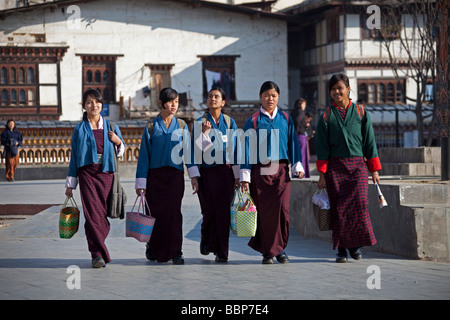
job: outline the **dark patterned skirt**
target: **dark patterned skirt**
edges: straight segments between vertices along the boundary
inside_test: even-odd
[[[266,166],[259,164],[253,165],[251,175],[250,193],[255,203],[257,210],[257,226],[256,235],[250,239],[248,245],[265,256],[273,257],[283,252],[287,245],[289,236],[289,205],[290,185],[289,166],[287,162],[280,162],[276,173],[269,175],[265,175],[261,174],[261,169],[271,165]]]
[[[105,242],[110,229],[110,225],[107,216],[108,199],[111,193],[113,178],[113,173],[106,172],[102,172],[102,164],[90,164],[79,169],[78,174],[80,188],[80,192],[85,219],[85,231],[88,244],[88,248],[91,253],[92,258],[99,256],[103,258],[107,264],[111,260]]]
[[[325,176],[326,180],[326,187],[330,199],[331,215],[332,217],[331,222],[333,249],[340,247],[349,248],[374,245],[376,242],[372,227],[368,209],[368,171],[365,163],[363,157],[351,157],[349,158],[331,158],[328,164],[328,168]]]
[[[158,262],[166,262],[178,255],[182,255],[182,242],[183,242],[181,206],[185,188],[184,179],[184,172],[175,168],[168,166],[154,169],[150,169],[147,177],[146,196],[152,216],[156,218],[151,238],[149,243]]]
[[[203,217],[201,228],[201,237],[203,242],[208,245],[207,251],[216,253],[219,257],[228,258],[230,223],[230,208],[234,193],[234,177],[231,165],[222,165],[208,168],[202,167],[200,169],[199,188],[198,195],[201,208],[201,212]]]

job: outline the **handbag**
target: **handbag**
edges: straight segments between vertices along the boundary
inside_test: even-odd
[[[230,227],[232,234],[237,234],[236,220],[237,204],[238,203],[234,203],[237,195],[239,200],[242,195],[242,194],[240,190],[240,187],[237,187],[235,190],[233,197],[233,198],[230,209]]]
[[[331,222],[330,207],[328,195],[324,188],[320,190],[318,194],[319,189],[315,193],[312,200],[313,204],[313,211],[314,217],[318,225],[320,231],[326,231],[331,230]]]
[[[126,237],[132,237],[141,242],[149,243],[154,226],[155,218],[151,216],[150,210],[146,199],[144,194],[142,194],[136,198],[135,202],[131,211],[126,213]],[[138,210],[134,211],[136,203],[139,199]],[[149,215],[145,215],[145,210],[144,201],[148,211]],[[141,213],[141,206],[142,204],[143,213]]]
[[[80,211],[73,197],[67,197],[60,211],[59,224],[59,230],[60,238],[69,239],[78,231],[79,227],[79,223]],[[69,199],[70,199],[72,206],[68,206]]]
[[[124,219],[125,215],[125,206],[127,199],[126,193],[120,183],[119,168],[119,162],[115,151],[114,161],[115,171],[113,177],[113,181],[111,194],[108,205],[107,216],[113,219],[117,218]],[[115,123],[110,123],[111,129],[113,132],[114,130]]]
[[[256,232],[257,222],[257,212],[256,207],[249,193],[245,193],[241,194],[240,198],[237,205],[236,218],[236,233],[238,237],[251,237],[255,236]],[[243,203],[244,197],[247,197],[247,200]]]

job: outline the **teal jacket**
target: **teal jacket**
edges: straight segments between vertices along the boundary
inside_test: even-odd
[[[77,177],[79,168],[94,163],[98,163],[97,150],[95,139],[92,129],[88,121],[84,120],[76,126],[72,135],[71,146],[71,157],[69,167],[68,176],[73,177]],[[104,146],[103,157],[102,172],[114,172],[115,170],[114,162],[115,152],[113,144],[108,137],[108,133],[110,129],[110,122],[103,118],[103,122],[104,134],[103,132]],[[114,131],[124,144],[118,125],[115,125]]]

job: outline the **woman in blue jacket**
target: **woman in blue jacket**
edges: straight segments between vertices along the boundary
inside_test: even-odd
[[[14,176],[17,166],[19,162],[19,158],[18,147],[22,145],[22,135],[17,129],[13,120],[9,119],[6,124],[6,127],[1,136],[1,144],[4,145],[3,157],[5,158],[6,176],[7,181],[14,182]]]
[[[102,95],[96,90],[87,90],[83,96],[82,106],[85,110],[82,122],[75,127],[72,137],[71,146],[71,155],[68,174],[66,181],[66,196],[73,197],[73,191],[80,183],[80,192],[85,219],[85,230],[88,243],[88,248],[91,253],[93,268],[99,268],[111,261],[110,256],[105,244],[105,240],[109,232],[110,226],[107,216],[108,200],[112,192],[113,174],[116,169],[114,165],[114,157],[123,155],[125,149],[123,140],[118,126],[116,124],[113,132],[110,127],[110,123],[100,115],[103,105]]]
[[[155,260],[159,262],[167,262],[172,259],[173,264],[184,264],[184,259],[182,253],[182,246],[183,238],[181,205],[185,189],[183,159],[190,156],[190,136],[188,128],[183,119],[178,119],[174,116],[178,109],[179,101],[178,92],[171,88],[165,88],[160,91],[159,104],[161,110],[160,114],[145,127],[142,135],[137,167],[135,187],[137,195],[145,193],[152,216],[156,219],[151,238],[146,247],[146,257],[150,260]],[[187,159],[186,161],[194,192],[198,192],[198,183],[197,178],[199,174],[197,166]]]

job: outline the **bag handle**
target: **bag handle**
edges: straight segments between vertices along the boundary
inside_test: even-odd
[[[78,207],[76,203],[74,198],[72,197],[66,196],[66,199],[64,203],[62,208],[68,207],[67,206],[69,199],[70,199],[72,206],[77,208],[78,210]]]
[[[235,188],[235,191],[233,197],[232,204],[234,204],[237,192],[241,197],[242,193],[240,190],[240,186],[239,186]]]
[[[146,215],[147,215],[145,210],[144,203],[145,201],[145,206],[147,207],[148,211],[150,217],[152,217],[150,209],[147,201],[145,196],[143,192],[141,192],[141,194],[136,197],[136,198],[134,203],[132,209],[133,212],[136,204],[139,198],[138,209],[138,213],[140,212],[141,204],[143,209],[143,214]]]
[[[251,196],[250,197],[250,193],[246,191],[247,192],[242,193],[237,205],[237,208],[239,208],[239,204],[240,204],[245,194],[246,196],[247,194],[248,199],[250,200],[253,205],[254,205],[254,202]]]

